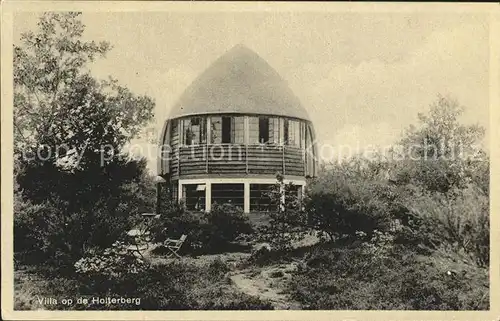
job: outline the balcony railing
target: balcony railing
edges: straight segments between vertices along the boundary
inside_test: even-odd
[[[218,144],[214,145],[206,145],[184,146],[179,147],[171,153],[170,168],[173,177],[207,174],[269,174],[273,175],[279,172],[285,175],[304,176],[304,150],[297,147],[270,145],[248,145],[226,144]]]

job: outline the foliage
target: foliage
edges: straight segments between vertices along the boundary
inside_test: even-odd
[[[200,267],[177,262],[157,266],[141,260],[128,251],[123,243],[116,241],[135,223],[132,218],[142,211],[151,211],[155,198],[152,179],[147,173],[145,160],[126,160],[122,148],[151,120],[154,103],[150,98],[133,94],[114,80],[102,81],[93,78],[87,68],[87,64],[111,49],[108,43],[85,42],[82,38],[84,27],[77,13],[44,13],[40,19],[38,32],[23,34],[20,46],[14,46],[14,99],[15,151],[14,250],[22,254],[22,261],[36,263],[39,267],[66,268],[65,273],[44,283],[43,290],[59,297],[68,297],[78,293],[90,296],[124,296],[141,298],[141,305],[54,306],[49,308],[129,309],[268,309],[269,304],[233,291],[227,278],[228,266],[220,260]],[[408,129],[398,147],[408,152],[401,158],[369,160],[356,157],[326,169],[308,186],[306,195],[298,198],[294,184],[284,184],[284,177],[279,175],[270,195],[275,211],[269,213],[269,224],[260,229],[261,238],[271,246],[254,252],[250,264],[270,264],[294,253],[293,244],[309,233],[323,232],[331,242],[305,250],[304,263],[291,281],[290,288],[294,298],[310,309],[488,309],[489,219],[489,161],[478,145],[485,131],[477,125],[463,125],[458,120],[464,109],[453,99],[439,97],[427,115],[419,115],[419,124]],[[189,213],[182,205],[167,204],[152,231],[155,241],[188,235],[187,244],[181,249],[199,253],[224,249],[242,235],[253,233],[248,219],[240,210],[227,204],[215,205],[209,213]],[[25,300],[18,300],[20,307],[30,306]],[[401,152],[395,147],[392,157]]]
[[[241,209],[229,204],[213,204],[211,212],[202,213],[192,212],[186,210],[183,204],[167,204],[162,211],[158,222],[153,226],[152,231],[153,238],[157,241],[161,242],[167,238],[178,238],[184,234],[188,236],[185,246],[183,250],[187,249],[194,253],[199,253],[209,251],[223,251],[240,236],[253,233],[253,229],[248,219],[243,213]]]
[[[91,279],[99,279],[102,281],[101,277],[107,280],[114,279],[119,279],[125,277],[130,277],[143,271],[145,265],[144,260],[137,256],[131,248],[125,243],[121,241],[115,241],[110,248],[108,248],[103,251],[89,251],[86,256],[77,261],[74,265],[77,273],[85,274]]]
[[[432,225],[427,231],[419,230],[420,238],[428,239],[433,241],[433,249],[443,247],[456,253],[463,252],[470,256],[479,264],[483,266],[488,266],[489,262],[489,245],[490,241],[489,236],[490,231],[489,218],[489,202],[488,197],[484,195],[481,189],[476,186],[472,185],[463,189],[456,188],[446,193],[433,193],[425,192],[419,195],[414,195],[406,200],[409,211],[413,217],[418,219],[421,222],[428,222],[428,226]]]
[[[208,247],[216,249],[216,248],[220,248],[236,240],[237,237],[243,234],[253,234],[253,229],[248,218],[239,207],[229,204],[213,204],[211,211],[205,213],[204,218],[206,225],[205,231],[208,235],[207,239],[208,243]]]
[[[21,45],[14,47],[14,115],[16,152],[28,152],[41,146],[46,146],[46,152],[50,151],[46,161],[60,164],[63,157],[70,167],[85,168],[87,163],[101,160],[94,155],[102,150],[103,146],[112,147],[117,154],[125,143],[138,134],[139,130],[151,119],[154,104],[150,98],[134,96],[127,88],[119,86],[115,80],[100,82],[92,77],[86,68],[87,64],[99,56],[104,56],[110,49],[109,43],[103,42],[98,44],[93,41],[85,42],[82,38],[85,27],[78,17],[80,13],[43,13],[38,24],[39,29],[37,33],[31,32],[21,35]],[[63,150],[57,150],[58,146],[65,146]]]
[[[14,252],[23,254],[24,259],[29,259],[32,263],[37,258],[43,257],[47,251],[56,251],[51,241],[50,234],[57,233],[57,229],[63,226],[57,226],[57,223],[51,224],[54,218],[64,218],[60,211],[49,203],[34,204],[28,200],[24,198],[21,192],[17,191],[14,194]]]
[[[103,249],[108,247],[134,225],[131,219],[133,215],[152,207],[154,200],[152,193],[147,187],[152,185],[149,179],[145,174],[145,162],[131,162],[120,168],[118,166],[110,173],[105,173],[92,177],[85,175],[66,174],[57,171],[48,173],[41,171],[33,171],[26,174],[19,174],[19,181],[27,180],[22,185],[30,185],[34,188],[15,191],[14,226],[15,236],[14,245],[16,251],[23,251],[31,255],[23,255],[32,261],[36,260],[46,263],[50,262],[57,267],[64,267],[71,264],[89,249],[95,247]],[[53,183],[53,189],[46,191],[32,192],[38,189],[37,180],[29,182],[29,177],[42,177],[46,175],[51,175],[50,179]]]
[[[290,216],[274,215],[277,236],[293,231],[318,230],[330,236],[331,242],[309,249],[277,252],[263,248],[251,257],[250,264],[280,264],[284,256],[297,255],[308,263],[300,265],[299,273],[293,277],[290,288],[294,298],[310,309],[410,309],[465,310],[488,309],[489,219],[489,160],[477,144],[484,130],[477,126],[464,126],[457,121],[462,109],[454,101],[440,97],[428,116],[420,114],[421,128],[413,127],[400,142],[415,153],[399,159],[353,157],[347,161],[323,168],[318,177],[308,185],[306,196]],[[291,244],[290,237],[284,243]],[[282,192],[277,198],[282,199]]]
[[[268,194],[270,198],[272,207],[277,210],[266,213],[269,216],[267,224],[263,225],[259,228],[259,233],[261,240],[269,243],[273,249],[284,251],[290,250],[293,246],[293,243],[302,239],[307,234],[313,232],[309,229],[308,225],[306,212],[304,211],[302,199],[298,196],[296,186],[292,183],[284,184],[284,175],[278,174],[276,184],[270,190]]]
[[[428,115],[419,114],[420,126],[411,126],[401,140],[400,145],[409,150],[414,151],[401,160],[392,162],[388,174],[391,182],[400,188],[396,201],[407,210],[398,213],[405,227],[400,235],[400,241],[434,250],[440,249],[457,253],[463,253],[473,258],[479,264],[485,266],[489,263],[489,160],[487,155],[481,148],[481,141],[485,130],[477,125],[465,125],[460,123],[459,119],[464,109],[452,98],[440,97],[431,107]]]
[[[438,158],[446,156],[457,156],[461,153],[470,154],[476,152],[477,144],[480,139],[484,136],[484,129],[477,125],[464,125],[459,122],[459,118],[463,114],[464,108],[455,100],[449,97],[439,96],[436,102],[432,103],[428,114],[418,113],[419,127],[411,126],[400,142],[406,146],[414,145],[414,156],[434,158]]]
[[[353,174],[353,168],[346,170],[345,166],[332,167],[308,187],[308,200],[307,207],[310,224],[316,229],[329,235],[331,239],[346,236],[353,236],[358,230],[371,235],[374,230],[385,230],[389,228],[390,222],[394,213],[401,209],[393,203],[394,193],[393,188],[382,181],[365,177],[359,173]]]
[[[85,27],[79,19],[80,13],[42,13],[37,31],[23,34],[19,45],[14,45],[14,71],[15,179],[16,188],[15,229],[15,249],[37,254],[33,257],[42,262],[50,261],[57,267],[66,266],[81,256],[91,247],[107,248],[131,226],[130,216],[151,208],[154,203],[154,192],[151,178],[147,173],[145,160],[130,160],[123,151],[124,145],[132,138],[138,135],[141,128],[151,120],[154,103],[150,98],[133,94],[113,80],[101,81],[94,79],[86,66],[96,58],[104,55],[110,48],[110,44],[84,41],[82,37]]]
[[[386,247],[373,240],[352,248],[347,247],[331,248],[319,248],[311,253],[306,263],[291,280],[290,289],[293,298],[302,303],[305,309],[369,309],[384,310],[388,309],[399,310],[484,310],[489,308],[488,291],[488,274],[486,270],[473,265],[458,263],[452,258],[419,256],[402,248]],[[377,249],[377,256],[372,250],[380,247],[386,250]]]
[[[465,125],[460,123],[459,119],[465,108],[450,98],[441,96],[432,104],[428,114],[419,114],[419,125],[409,127],[399,144],[399,149],[393,152],[404,160],[397,165],[396,183],[409,183],[413,182],[431,191],[445,192],[454,187],[461,188],[466,187],[471,180],[477,181],[477,173],[485,179],[485,162],[487,158],[480,144],[485,132],[484,128],[477,125]],[[479,174],[472,169],[478,166],[483,173]]]
[[[136,273],[125,266],[116,266],[123,265],[124,261],[114,262],[109,259],[104,259],[116,273],[109,273],[102,265],[103,259],[101,255],[93,256],[89,254],[87,258],[82,260],[79,266],[79,276],[69,279],[58,276],[49,280],[37,280],[36,284],[30,286],[36,290],[30,292],[31,296],[41,295],[57,299],[58,304],[44,305],[45,309],[70,310],[214,310],[260,310],[273,309],[269,303],[241,293],[232,288],[227,275],[229,268],[224,262],[217,260],[202,265],[185,263],[174,261],[164,264],[153,265],[147,261],[140,263],[141,273]],[[26,302],[25,298],[30,290],[23,286],[23,280],[18,279],[17,283],[21,288],[16,297],[16,309],[29,309],[39,302]],[[91,303],[93,297],[110,298],[138,298],[139,301],[124,303]],[[107,258],[123,255],[129,258],[129,255],[118,250],[109,250],[114,254]],[[74,298],[73,303],[68,306],[61,303],[61,298]],[[85,298],[90,301],[86,304],[78,304],[75,300],[79,297]],[[101,262],[101,265],[91,263],[92,261]]]

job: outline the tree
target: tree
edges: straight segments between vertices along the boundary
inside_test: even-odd
[[[418,113],[419,127],[413,125],[409,127],[405,136],[401,139],[400,144],[408,148],[413,146],[414,155],[410,156],[424,157],[436,159],[464,156],[469,156],[475,153],[477,145],[484,136],[485,129],[478,125],[467,125],[461,124],[459,119],[464,111],[464,107],[460,105],[457,101],[449,97],[439,96],[437,101],[432,104],[428,114]]]
[[[80,13],[43,13],[38,24],[39,31],[24,33],[21,38],[21,45],[14,47],[14,106],[15,150],[16,154],[37,151],[43,148],[44,162],[50,162],[60,167],[65,166],[83,168],[96,162],[110,162],[110,152],[119,153],[125,143],[138,134],[141,128],[152,119],[154,103],[149,97],[134,95],[126,88],[119,85],[116,80],[100,81],[94,79],[87,68],[87,64],[99,56],[103,57],[112,47],[106,42],[84,41],[82,37],[85,27],[79,19]],[[100,157],[103,152],[107,157]]]
[[[150,97],[135,95],[112,79],[102,81],[94,78],[87,67],[96,57],[104,57],[111,47],[107,42],[84,41],[83,36],[85,27],[79,19],[81,13],[44,13],[39,20],[37,32],[27,32],[21,36],[21,45],[14,45],[14,103],[16,198],[18,205],[15,214],[16,241],[34,245],[40,259],[51,258],[69,263],[91,247],[107,247],[131,225],[130,218],[140,211],[150,210],[154,204],[154,194],[151,177],[147,173],[145,160],[129,160],[123,150],[124,145],[132,138],[152,119],[154,103]],[[16,248],[27,248],[22,244],[16,244]],[[36,244],[44,244],[37,249]]]
[[[119,155],[123,150],[123,146],[132,138],[152,119],[154,103],[150,97],[133,95],[127,88],[120,86],[116,80],[100,81],[92,77],[86,65],[99,56],[103,57],[112,47],[106,42],[83,41],[83,34],[85,27],[79,19],[80,13],[68,13],[43,13],[38,24],[38,32],[27,32],[21,36],[21,45],[14,47],[14,104],[15,148],[16,160],[24,166],[16,166],[17,170],[25,171],[30,169],[34,172],[43,170],[47,173],[71,172],[81,176],[77,172],[84,172],[86,177],[96,177],[89,172],[101,173],[108,171],[108,165],[127,162],[119,159]],[[41,179],[38,191],[53,187],[54,181]],[[44,182],[51,183],[45,187]]]
[[[400,141],[398,153],[403,152],[404,160],[396,164],[396,181],[401,184],[413,182],[422,185],[427,189],[432,191],[447,192],[453,187],[463,188],[472,182],[489,181],[489,163],[485,153],[480,146],[480,142],[484,136],[485,129],[478,125],[465,125],[460,122],[460,117],[465,109],[457,101],[448,97],[439,96],[436,102],[432,104],[428,114],[419,114],[419,125],[410,127]],[[481,188],[488,194],[487,182]]]

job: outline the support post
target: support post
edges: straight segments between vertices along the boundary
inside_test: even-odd
[[[181,182],[179,180],[178,187],[178,202],[179,204],[182,199],[183,197],[183,186]]]
[[[210,182],[206,182],[205,185],[205,211],[207,212],[211,211],[211,197],[212,199],[211,192],[211,184]]]
[[[159,181],[156,185],[156,205],[155,212],[156,214],[160,214],[160,210],[161,196],[162,193],[161,188],[162,185]]]
[[[249,136],[249,120],[248,116],[244,116],[244,135],[245,153],[245,163],[246,171],[247,175],[249,173],[248,160],[248,154]]]
[[[244,185],[244,213],[249,213],[250,211],[250,184],[249,182],[245,182]]]

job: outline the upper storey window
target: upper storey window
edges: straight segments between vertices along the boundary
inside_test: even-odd
[[[210,144],[244,144],[244,117],[224,116],[212,116],[210,119]]]
[[[203,117],[190,117],[192,118],[182,119],[182,145],[198,145],[206,143],[206,119]]]
[[[301,147],[301,124],[299,121],[291,120],[287,120],[284,124],[284,132],[285,144],[291,146],[297,147]]]
[[[219,116],[198,116],[180,119],[178,130],[181,145],[186,146],[210,144],[264,144],[283,145],[301,148],[305,148],[305,124],[298,120],[288,119],[280,117],[258,116]],[[245,127],[245,118],[248,117],[248,125]],[[248,141],[244,140],[247,133]],[[174,140],[177,135],[173,134]]]
[[[270,117],[262,116],[260,117],[249,117],[249,143],[252,144],[264,143],[275,144],[280,144],[280,119],[276,117]]]

